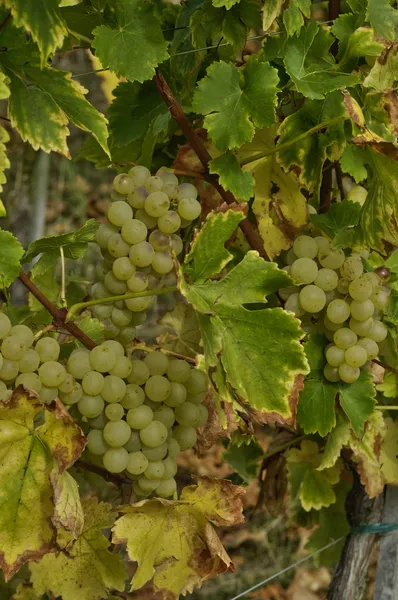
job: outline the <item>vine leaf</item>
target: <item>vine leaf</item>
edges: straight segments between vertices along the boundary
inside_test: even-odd
[[[398,482],[398,466],[397,462],[398,450],[398,424],[390,418],[386,418],[385,420],[386,432],[381,447],[380,460],[381,466],[386,483],[396,485]]]
[[[308,372],[308,366],[300,341],[303,334],[298,320],[280,308],[259,309],[245,306],[256,303],[266,304],[266,296],[291,283],[290,278],[273,263],[266,262],[251,250],[224,278],[214,281],[208,280],[211,275],[215,275],[232,259],[223,245],[244,214],[229,210],[227,212],[209,216],[196,238],[184,265],[180,269],[180,290],[197,311],[205,354],[206,367],[216,366],[220,360],[228,383],[255,409],[277,413],[283,418],[290,418],[292,413],[289,398],[294,389],[296,376]],[[239,286],[241,291],[238,299],[235,291]]]
[[[357,468],[361,482],[364,486],[369,497],[373,498],[382,493],[385,483],[384,476],[381,468],[380,459],[380,450],[386,431],[386,425],[381,411],[375,411],[368,423],[364,435],[360,438],[355,438],[352,434],[349,442],[349,446],[353,452],[353,459],[357,464]]]
[[[113,510],[110,504],[98,502],[96,498],[90,497],[83,501],[84,517],[84,526],[81,534],[67,553],[53,554],[46,554],[38,564],[30,564],[31,580],[35,591],[39,594],[49,592],[56,597],[60,596],[65,600],[99,600],[108,596],[108,591],[112,589],[120,591],[124,590],[126,572],[121,556],[111,553],[109,549],[110,543],[102,533],[102,529],[111,527],[117,515]]]
[[[337,391],[335,387],[328,384],[328,382],[322,379],[317,379],[313,380],[305,380],[304,389],[300,392],[299,401],[297,409],[297,422],[302,426],[305,433],[314,433],[318,432],[321,436],[325,436],[332,430],[336,423],[335,407],[336,395]]]
[[[155,67],[168,58],[167,43],[162,34],[160,23],[155,14],[154,6],[150,3],[144,3],[139,0],[117,0],[114,4],[114,16],[115,22],[114,26],[102,25],[93,29],[94,39],[91,45],[95,48],[96,53],[104,68],[109,68],[119,77],[125,77],[129,80],[142,82],[152,78],[155,74]]]
[[[338,415],[338,421],[336,426],[330,433],[327,438],[321,462],[317,470],[322,470],[327,468],[331,468],[335,464],[339,457],[343,448],[348,445],[351,435],[350,426],[348,420],[340,412]]]
[[[304,24],[304,17],[309,18],[311,17],[311,0],[290,0],[289,4],[283,12],[283,22],[285,26],[288,36],[292,36],[300,31]]]
[[[299,449],[294,448],[287,451],[286,456],[290,489],[292,499],[298,498],[304,510],[308,512],[312,509],[319,510],[323,507],[328,507],[336,501],[336,497],[333,486],[339,482],[341,466],[340,463],[336,463],[333,467],[322,471],[316,470],[322,459],[317,443],[307,440],[303,440]]]
[[[10,232],[6,231],[0,230],[0,283],[1,287],[8,287],[18,276],[21,266],[21,259],[24,253],[24,250],[20,243]]]
[[[346,70],[355,68],[359,58],[365,56],[371,56],[378,57],[384,49],[383,44],[375,40],[374,33],[372,29],[368,27],[360,27],[348,35],[347,39],[343,40],[344,43],[340,42],[339,48],[339,52],[344,49],[344,52],[341,53],[340,66],[344,66]]]
[[[204,580],[212,576],[233,570],[233,565],[211,524],[222,526],[230,526],[243,522],[242,509],[242,497],[245,489],[234,485],[230,481],[205,477],[197,479],[197,485],[183,488],[179,502],[159,499],[145,500],[122,508],[123,515],[114,524],[112,541],[116,544],[126,543],[129,559],[138,562],[138,568],[131,582],[131,591],[139,589],[153,578],[154,591],[163,592],[164,596],[171,600],[176,599],[200,586]]]
[[[61,15],[58,0],[4,0],[6,6],[11,9],[14,22],[17,27],[22,27],[31,33],[33,39],[37,44],[40,50],[41,58],[41,68],[45,67],[48,56],[54,52],[58,46],[62,46],[64,37],[68,35],[68,29]]]
[[[341,158],[340,163],[342,170],[352,176],[357,184],[359,183],[367,178],[366,159],[366,151],[355,144],[347,144]],[[333,204],[330,208],[335,205]]]
[[[219,180],[224,189],[232,192],[236,199],[242,201],[248,201],[253,196],[255,181],[253,175],[248,172],[243,172],[240,167],[236,156],[231,153],[226,153],[210,161],[209,168],[210,173],[219,175]]]
[[[1,548],[0,563],[6,578],[9,579],[28,560],[37,561],[54,547],[55,525],[58,519],[63,519],[61,505],[65,500],[65,489],[56,488],[57,501],[53,497],[53,477],[70,467],[83,450],[86,440],[80,428],[76,425],[58,400],[44,407],[45,424],[37,426],[36,422],[43,408],[36,395],[31,395],[20,385],[7,402],[0,403],[1,439],[1,479],[3,483],[0,494],[1,520]],[[80,518],[77,511],[74,518],[71,514],[66,525],[73,531],[80,526],[75,522]]]
[[[50,476],[54,491],[54,515],[52,518],[52,522],[57,529],[64,529],[72,534],[72,538],[76,539],[81,535],[84,524],[84,514],[79,495],[79,488],[77,483],[73,477],[66,470],[60,475],[56,469],[53,470]]]
[[[241,0],[212,0],[212,3],[214,7],[219,8],[224,7],[228,10],[232,8],[235,4],[239,2]]]
[[[364,80],[363,85],[368,88],[372,88],[380,92],[388,91],[394,88],[394,83],[398,78],[398,44],[393,44],[385,49],[376,61],[370,72]]]
[[[79,328],[91,339],[97,344],[101,344],[104,340],[104,333],[105,327],[104,323],[96,318],[88,317],[84,317],[79,323]]]
[[[300,35],[289,38],[285,46],[284,62],[286,70],[299,92],[311,99],[322,99],[331,91],[353,86],[360,82],[359,75],[344,73],[336,63],[329,49],[333,42],[331,33],[314,22],[308,22],[301,30]]]
[[[178,303],[171,312],[166,312],[159,323],[165,328],[156,341],[164,348],[192,358],[201,353],[200,336],[199,326],[196,314],[190,305],[183,303]]]
[[[238,445],[232,442],[229,445],[227,449],[223,454],[223,458],[242,479],[245,483],[249,483],[257,476],[260,464],[260,460],[264,457],[264,452],[260,445],[253,439],[247,444]]]
[[[373,383],[371,374],[366,370],[361,372],[360,377],[352,384],[347,384],[342,382],[338,384],[340,404],[343,410],[350,420],[351,426],[355,434],[359,436],[363,429],[365,422],[373,415],[376,393],[375,387]]]
[[[269,127],[275,122],[275,108],[276,104],[279,78],[275,69],[265,62],[260,62],[256,57],[252,57],[243,69],[239,69],[232,64],[221,61],[213,64],[207,70],[207,75],[199,83],[193,101],[193,109],[197,112],[205,115],[204,125],[208,131],[210,136],[220,151],[224,152],[228,149],[240,146],[245,142],[251,141],[254,135],[255,127]]]
[[[395,31],[398,24],[398,11],[390,5],[389,0],[368,0],[367,7],[366,17],[374,29],[376,35],[381,37],[389,41],[395,41]]]
[[[310,219],[313,226],[322,230],[329,238],[334,239],[340,232],[346,228],[356,226],[359,221],[361,206],[358,202],[346,200],[342,202],[332,204],[327,212],[323,214],[311,215]]]
[[[266,31],[271,28],[272,25],[281,13],[283,4],[284,4],[283,0],[270,0],[264,3],[262,10],[263,18],[262,28]]]

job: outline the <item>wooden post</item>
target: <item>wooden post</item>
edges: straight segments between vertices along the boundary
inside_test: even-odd
[[[396,600],[398,597],[398,531],[382,536],[376,577],[376,581],[374,595],[374,600]],[[385,502],[383,522],[388,523],[398,523],[398,487],[386,486]]]

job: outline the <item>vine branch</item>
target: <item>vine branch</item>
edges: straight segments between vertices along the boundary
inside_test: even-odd
[[[113,474],[107,471],[106,469],[94,464],[92,464],[84,460],[80,459],[76,461],[74,466],[83,470],[89,471],[98,475],[107,481],[112,483],[118,486],[125,484],[131,484],[132,480],[117,474]]]
[[[94,341],[90,338],[72,321],[66,321],[67,313],[66,309],[58,309],[39,289],[26,274],[21,271],[19,275],[20,280],[25,286],[51,315],[53,317],[54,325],[58,327],[62,327],[89,349],[93,349],[96,345]]]
[[[159,92],[166,104],[170,113],[179,125],[187,139],[196,153],[205,170],[204,178],[212,184],[226,203],[231,204],[236,203],[236,199],[231,192],[227,191],[220,185],[218,176],[209,174],[209,164],[212,158],[205,146],[187,117],[162,74],[157,70],[153,80]],[[240,227],[247,239],[251,247],[259,253],[264,259],[269,260],[264,248],[263,242],[255,224],[246,218],[240,223]]]

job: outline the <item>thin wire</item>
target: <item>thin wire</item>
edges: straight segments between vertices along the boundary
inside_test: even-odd
[[[314,557],[325,550],[335,545],[347,537],[343,536],[320,549],[319,549],[310,555],[303,558],[280,571],[248,589],[234,597],[229,600],[236,600],[257,589],[277,578],[281,575],[305,562],[310,559]]]

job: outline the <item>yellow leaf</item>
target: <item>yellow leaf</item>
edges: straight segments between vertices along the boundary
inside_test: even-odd
[[[375,411],[368,421],[364,435],[361,439],[355,438],[353,434],[349,444],[353,452],[353,458],[356,463],[361,482],[364,486],[369,497],[374,498],[383,491],[385,481],[383,475],[380,462],[380,447],[385,434],[386,426],[381,411]]]
[[[54,514],[51,520],[57,529],[63,528],[70,532],[74,538],[78,538],[82,533],[84,522],[84,516],[79,495],[78,485],[71,475],[67,472],[59,474],[56,467],[50,475],[54,491]]]

